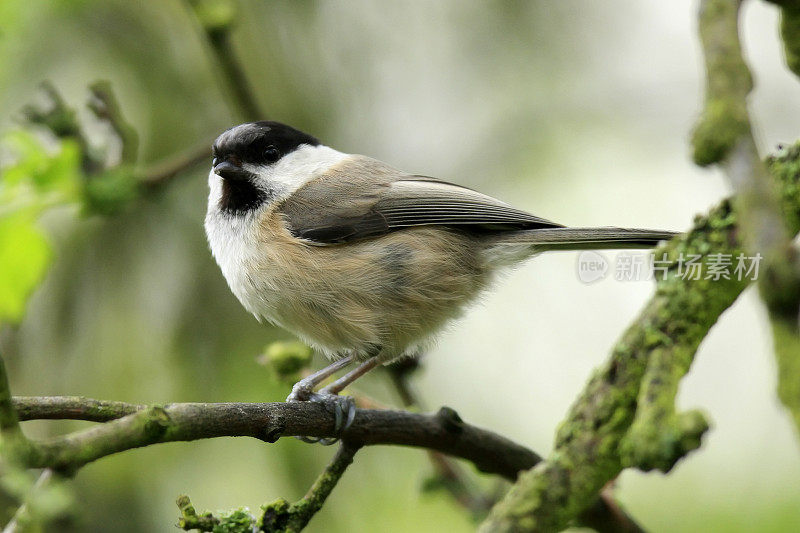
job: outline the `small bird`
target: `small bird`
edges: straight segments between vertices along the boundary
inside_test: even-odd
[[[676,234],[668,231],[615,228],[569,228],[520,210],[492,197],[453,183],[403,172],[373,158],[336,151],[307,134],[277,122],[263,121],[238,125],[222,133],[214,143],[205,226],[210,247],[234,295],[251,314],[285,328],[332,360],[334,364],[298,382],[287,400],[299,401],[329,398],[377,365],[420,354],[447,323],[454,319],[491,284],[497,273],[543,251],[651,247]],[[352,402],[337,402],[337,428],[344,429],[353,420]],[[333,374],[355,362],[361,363],[354,370],[315,394],[314,389]]]

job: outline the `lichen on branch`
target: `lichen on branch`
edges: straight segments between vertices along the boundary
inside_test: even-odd
[[[766,0],[781,7],[781,35],[783,42],[786,62],[788,67],[795,75],[800,76],[800,2],[797,0]]]
[[[800,433],[800,399],[795,393],[800,390],[800,374],[794,371],[800,364],[800,251],[794,246],[790,235],[796,233],[796,216],[787,221],[779,206],[778,195],[759,154],[747,107],[747,97],[752,88],[752,79],[740,46],[738,20],[741,0],[705,0],[701,2],[699,27],[706,65],[706,107],[694,134],[695,160],[700,165],[719,164],[736,192],[736,205],[744,248],[763,255],[762,277],[759,281],[760,294],[769,313],[773,334],[773,342],[778,364],[778,396],[792,414]],[[782,8],[782,32],[788,66],[797,73],[797,53],[800,48],[800,3],[796,0],[772,0]],[[724,138],[724,149],[715,151],[708,148],[717,145],[718,138]]]
[[[675,413],[674,396],[678,381],[688,369],[700,343],[721,314],[732,304],[751,281],[747,279],[684,279],[679,271],[680,255],[720,253],[735,255],[743,250],[737,214],[729,198],[705,215],[697,217],[691,230],[655,250],[655,257],[669,262],[665,278],[657,280],[656,291],[639,316],[618,341],[607,363],[594,373],[559,429],[553,453],[530,471],[522,473],[507,495],[493,510],[480,529],[485,532],[556,531],[567,527],[579,512],[587,508],[605,484],[628,466],[668,470],[681,456],[697,446],[708,423],[699,412]],[[797,233],[800,213],[800,147],[799,143],[769,161],[769,168],[777,184],[783,210]]]
[[[693,132],[693,158],[698,165],[705,166],[721,162],[733,148],[740,137],[750,129],[745,98],[753,88],[752,78],[742,56],[738,33],[738,17],[741,0],[707,0],[700,3],[700,37],[706,56],[706,89],[704,110]]]

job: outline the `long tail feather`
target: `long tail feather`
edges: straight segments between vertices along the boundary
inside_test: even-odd
[[[651,248],[660,242],[668,240],[679,233],[672,231],[641,229],[617,228],[543,228],[505,232],[495,236],[496,244],[509,244],[532,245],[536,247],[537,251],[556,250],[587,250],[633,248]]]
[[[491,245],[528,245],[534,248],[536,253],[543,251],[558,250],[617,249],[630,248],[648,248],[653,247],[661,241],[670,239],[679,233],[669,231],[642,229],[634,229],[610,227],[598,228],[546,228],[514,231],[497,234],[491,237]]]

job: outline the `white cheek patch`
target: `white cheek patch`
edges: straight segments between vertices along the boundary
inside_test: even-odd
[[[314,146],[303,145],[294,151],[288,154],[272,165],[255,165],[247,163],[243,164],[244,169],[257,175],[259,181],[258,186],[273,192],[275,198],[284,198],[325,171],[352,156],[348,154],[342,153],[323,145]]]

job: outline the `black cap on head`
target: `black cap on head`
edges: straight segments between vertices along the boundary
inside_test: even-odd
[[[269,164],[294,151],[300,146],[305,144],[315,146],[320,144],[316,138],[284,124],[272,121],[261,121],[239,125],[225,131],[216,139],[213,145],[213,156],[220,160],[235,159],[236,163]]]

